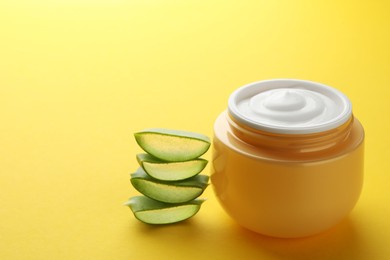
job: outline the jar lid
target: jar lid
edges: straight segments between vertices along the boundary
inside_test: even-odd
[[[337,127],[348,121],[352,114],[352,105],[348,98],[341,92],[331,87],[318,83],[309,81],[292,79],[273,79],[251,83],[240,88],[233,92],[230,97],[228,103],[228,110],[230,115],[239,122],[243,124],[259,130],[276,133],[287,134],[305,134],[323,132]]]

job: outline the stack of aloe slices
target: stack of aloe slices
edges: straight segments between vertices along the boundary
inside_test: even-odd
[[[207,164],[208,161],[199,157],[206,153],[210,146],[210,140],[207,136],[200,134],[191,132],[167,129],[154,128],[141,131],[134,134],[137,144],[147,153],[137,154],[137,160],[140,166],[136,172],[131,175],[131,182],[134,188],[144,195],[130,198],[125,204],[130,207],[136,218],[143,222],[151,224],[166,224],[178,222],[189,218],[193,216],[199,211],[200,207],[204,200],[198,198],[204,191],[208,185],[209,176],[200,174]]]

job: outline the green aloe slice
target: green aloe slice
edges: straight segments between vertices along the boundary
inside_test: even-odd
[[[161,202],[172,203],[182,203],[187,202],[196,198],[201,195],[207,186],[209,180],[209,176],[205,175],[198,175],[189,179],[181,181],[170,182],[157,180],[151,177],[140,167],[135,173],[131,174],[131,182],[135,189],[144,195],[148,197]]]
[[[207,136],[200,134],[191,132],[167,129],[155,128],[151,129],[148,129],[134,134],[136,140],[140,147],[146,152],[161,160],[175,162],[192,160],[204,154],[210,148],[210,140]]]
[[[141,221],[150,224],[167,224],[179,222],[189,218],[195,215],[199,210],[204,200],[198,199],[188,202],[184,204],[169,204],[157,201],[144,196],[137,196],[129,199],[125,204],[125,205],[129,206],[133,213],[136,218]]]
[[[148,154],[137,154],[137,158],[138,162],[145,172],[154,178],[161,180],[170,181],[175,181],[187,179],[196,175],[200,173],[204,169],[208,162],[207,160],[200,158],[192,160],[181,162],[168,162],[160,160]]]

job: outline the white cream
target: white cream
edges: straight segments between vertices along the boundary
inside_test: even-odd
[[[252,83],[236,90],[229,98],[229,111],[230,115],[240,122],[257,129],[276,133],[293,134],[301,134],[321,132],[332,129],[343,124],[351,117],[352,109],[351,104],[347,97],[336,89],[314,82],[300,80],[280,79]]]

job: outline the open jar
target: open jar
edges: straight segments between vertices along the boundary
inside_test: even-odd
[[[217,118],[214,127],[213,163],[211,179],[215,194],[225,211],[237,222],[244,227],[265,235],[284,238],[309,236],[327,230],[342,220],[354,207],[360,195],[363,181],[364,143],[364,131],[362,126],[352,113],[352,105],[348,98],[337,90],[325,85],[309,81],[286,79],[275,79],[248,84],[236,90],[229,98],[228,109]]]

